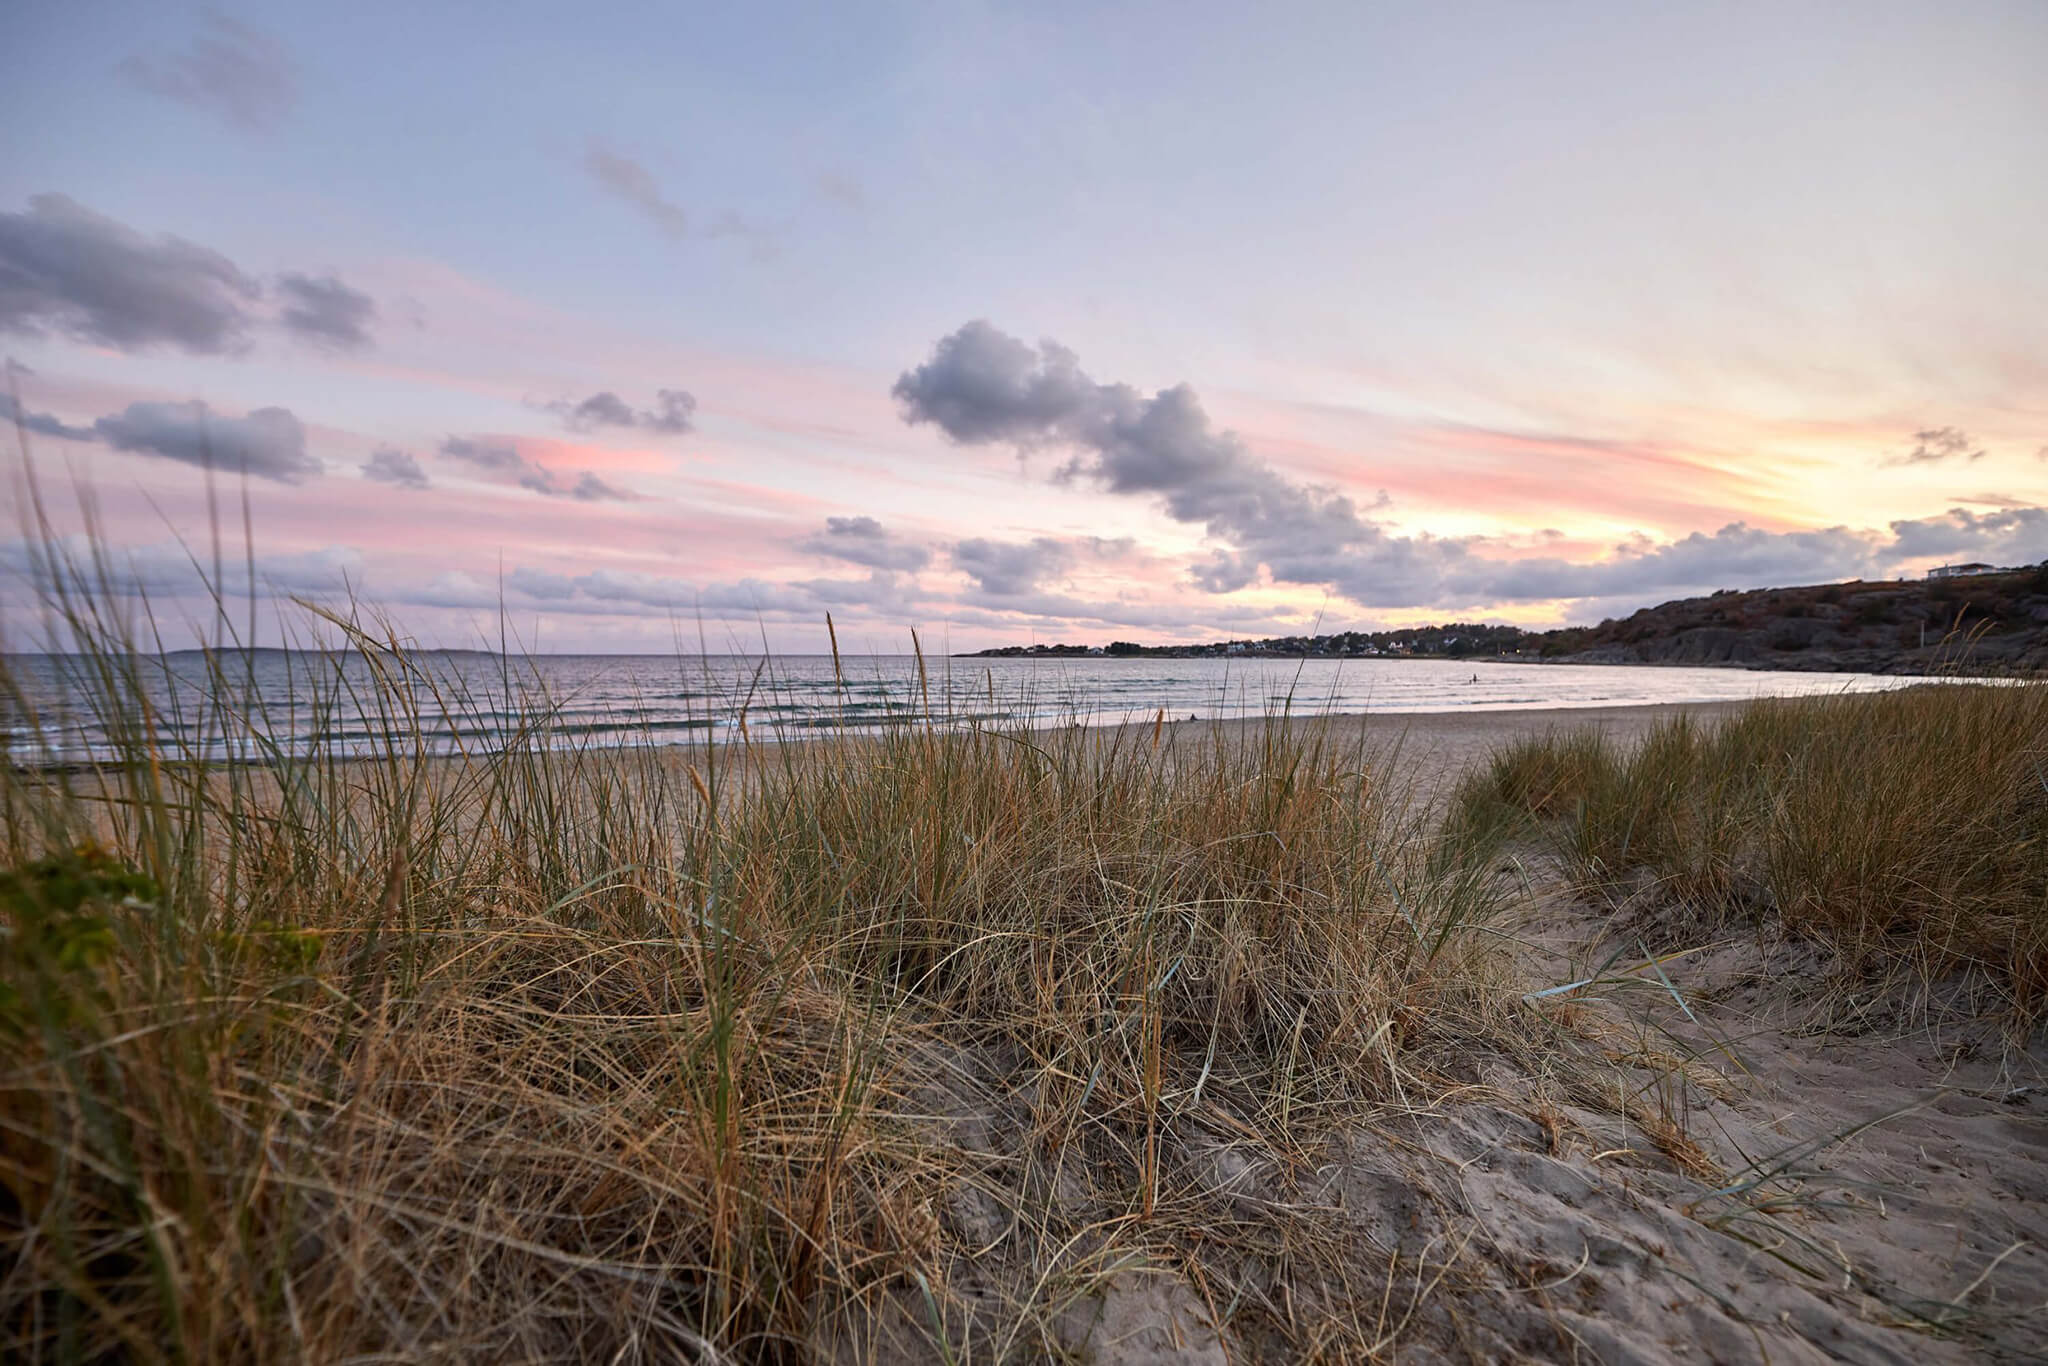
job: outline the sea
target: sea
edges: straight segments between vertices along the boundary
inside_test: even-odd
[[[667,744],[712,738],[798,739],[832,733],[870,733],[908,724],[970,727],[1258,717],[1279,713],[1445,713],[1639,705],[1875,691],[1927,680],[1912,677],[1708,668],[1533,664],[1420,659],[847,656],[525,655],[426,650],[398,659],[347,652],[261,650],[210,655],[195,651],[143,657],[113,706],[87,659],[63,655],[9,655],[0,692],[0,735],[8,762],[31,767],[105,760],[146,732],[162,754],[184,758],[259,759],[285,754],[373,755],[397,740],[438,752],[485,752],[511,745]]]

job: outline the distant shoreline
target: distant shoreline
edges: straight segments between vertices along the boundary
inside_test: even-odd
[[[1334,663],[1456,664],[1462,665],[1667,669],[1709,669],[1739,672],[1864,675],[1906,678],[1932,678],[1945,677],[1993,679],[2021,676],[2009,667],[1972,668],[1962,664],[1944,663],[1896,668],[1868,667],[1831,659],[1825,664],[1803,665],[1795,660],[1708,660],[1599,658],[1408,654],[1351,655],[1245,650],[1232,654],[1170,653],[1165,649],[1140,655],[1115,655],[1074,652],[1015,653],[1004,647],[998,650],[951,654],[948,659],[1002,659],[1007,661],[1070,663],[1076,660],[1273,660]]]

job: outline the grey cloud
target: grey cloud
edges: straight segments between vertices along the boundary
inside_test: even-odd
[[[815,579],[793,584],[822,608],[861,608],[872,611],[905,613],[924,603],[935,601],[934,596],[917,587],[914,581],[892,571],[878,568],[863,579]]]
[[[654,408],[636,410],[612,391],[601,391],[577,403],[558,402],[545,405],[547,409],[562,416],[569,429],[584,432],[593,431],[603,427],[635,428],[663,434],[682,434],[693,430],[692,418],[696,407],[695,396],[681,389],[662,389],[657,391]]]
[[[1136,538],[1128,536],[1109,538],[1097,536],[1079,537],[1075,544],[1089,554],[1104,560],[1121,560],[1131,557],[1137,550]]]
[[[445,572],[426,582],[402,590],[398,599],[408,604],[433,607],[478,609],[494,607],[500,602],[500,596],[496,585],[487,585],[461,570]]]
[[[609,483],[592,472],[584,471],[567,491],[568,496],[581,501],[637,501],[639,496],[631,491]]]
[[[800,541],[798,548],[806,552],[879,570],[914,573],[924,568],[930,561],[930,551],[924,547],[898,540],[875,519],[869,516],[827,517],[825,531]]]
[[[489,476],[496,482],[511,484],[548,497],[567,497],[582,501],[636,501],[640,495],[612,484],[585,470],[571,483],[566,485],[549,469],[527,458],[513,445],[451,435],[442,444],[440,453],[443,458],[459,461]]]
[[[33,196],[25,213],[0,215],[0,329],[32,335],[51,332],[91,344],[133,351],[162,343],[200,354],[217,354],[239,348],[249,323],[248,304],[260,295],[260,287],[220,253],[168,236],[153,240],[58,193]]]
[[[660,576],[599,569],[575,575],[523,567],[505,576],[504,588],[550,610],[597,614],[638,613],[701,614],[709,618],[744,618],[813,619],[826,608],[854,608],[882,612],[903,612],[931,598],[902,576],[882,569],[856,580],[819,579],[775,584],[749,578],[731,582],[702,584]],[[435,589],[440,605],[485,605],[483,588],[465,576],[460,584],[446,583]]]
[[[320,550],[259,556],[256,566],[257,588],[287,594],[328,594],[348,592],[361,583],[364,576],[364,562],[361,553],[350,547],[328,547]]]
[[[489,477],[494,482],[510,484],[547,496],[555,496],[561,492],[552,473],[523,455],[515,446],[472,438],[449,436],[440,447],[440,457],[460,462]]]
[[[123,412],[96,420],[94,434],[116,449],[295,484],[322,472],[322,463],[307,453],[303,426],[289,410],[273,407],[258,409],[239,419],[216,415],[202,402],[179,403],[141,402],[130,404]]]
[[[636,422],[633,410],[612,392],[606,391],[594,395],[573,406],[566,406],[564,415],[567,425],[576,430],[589,430],[604,426],[632,426]]]
[[[377,313],[372,297],[350,287],[332,275],[319,278],[289,272],[279,278],[279,288],[286,300],[280,321],[299,338],[321,345],[349,349],[365,348],[372,341],[368,328]]]
[[[846,208],[857,211],[864,210],[866,206],[866,194],[860,182],[851,176],[835,172],[827,171],[819,174],[816,179],[817,188],[822,195]]]
[[[215,114],[234,128],[257,132],[277,125],[290,113],[298,97],[294,69],[287,50],[275,38],[218,13],[207,15],[204,29],[184,52],[154,56],[131,55],[116,66],[117,73],[140,89]]]
[[[719,214],[702,234],[707,239],[736,238],[747,242],[753,260],[766,261],[776,259],[780,253],[781,229],[754,221],[733,210],[726,210]]]
[[[809,611],[815,606],[806,595],[787,586],[745,579],[730,584],[697,586],[684,581],[658,576],[599,569],[572,576],[550,571],[521,568],[506,576],[505,587],[547,604],[589,611],[614,612],[622,608],[647,608],[666,612],[707,610],[712,612]]]
[[[1218,547],[1189,572],[1194,584],[1213,593],[1229,593],[1260,581],[1321,586],[1368,607],[1465,606],[1499,601],[1597,598],[1808,582],[1869,574],[1906,559],[1969,554],[2010,563],[2044,553],[2042,509],[2009,509],[1980,516],[1958,509],[1940,517],[1893,523],[1889,534],[1843,527],[1778,533],[1736,523],[1664,544],[1627,542],[1602,561],[1581,563],[1543,556],[1509,560],[1484,555],[1482,540],[1398,534],[1370,519],[1345,495],[1288,478],[1251,453],[1235,434],[1214,428],[1185,384],[1146,396],[1126,385],[1097,383],[1080,369],[1073,351],[1048,340],[1034,348],[977,320],[939,341],[927,363],[901,375],[892,391],[907,422],[933,424],[958,445],[1009,445],[1023,452],[1057,446],[1074,453],[1054,478],[1088,480],[1113,493],[1153,498],[1175,521],[1202,526]],[[954,561],[982,581],[984,592],[1027,593],[1034,582],[1028,560],[1010,574],[1001,558],[976,547]],[[1976,457],[1967,436],[1944,427],[1916,434],[1917,448],[1935,459]]]
[[[1257,635],[1280,634],[1300,629],[1302,623],[1260,608],[1240,607],[1223,608],[1205,607],[1194,612],[1179,604],[1087,600],[1059,594],[1032,593],[983,605],[982,610],[971,609],[949,613],[950,622],[1015,627],[1017,616],[1035,618],[1047,623],[1081,623],[1112,627],[1130,627],[1171,631],[1188,637],[1204,628]]]
[[[1873,573],[1884,543],[1881,534],[1838,527],[1810,531],[1772,532],[1733,522],[1712,533],[1695,533],[1663,545],[1623,543],[1608,560],[1579,564],[1549,556],[1507,561],[1464,555],[1449,569],[1443,591],[1448,600],[1462,602],[1588,598],[1703,592],[1723,587],[1804,584]]]
[[[1806,584],[1840,579],[1883,577],[1907,561],[1972,557],[2003,564],[2025,564],[2048,557],[2048,509],[2018,506],[1981,514],[1958,508],[1930,518],[1894,520],[1885,532],[1838,527],[1777,533],[1734,522],[1711,533],[1695,533],[1662,545],[1622,543],[1608,560],[1578,564],[1545,556],[1504,562],[1465,554],[1447,559],[1443,582],[1431,602],[1450,603],[1554,599],[1637,599],[1650,595],[1689,595],[1726,587]]]
[[[189,547],[175,543],[157,543],[110,551],[87,536],[64,537],[57,544],[54,566],[48,543],[16,540],[0,544],[0,566],[48,588],[53,567],[93,564],[103,554],[111,570],[109,588],[126,596],[210,595],[216,590],[229,596],[247,597],[251,584],[240,560],[215,583]],[[257,593],[312,594],[343,593],[362,582],[364,561],[360,552],[351,547],[331,546],[310,551],[258,553],[255,560],[255,586]]]
[[[569,576],[549,571],[521,567],[514,570],[504,581],[508,588],[542,600],[562,600],[573,596],[576,591],[576,582]]]
[[[641,212],[662,231],[671,237],[683,238],[688,232],[688,219],[684,210],[666,197],[650,172],[641,163],[593,143],[586,152],[585,168],[602,186]]]
[[[72,426],[51,414],[30,411],[23,407],[13,395],[0,392],[0,421],[17,424],[28,432],[60,439],[76,441],[92,441],[97,439],[97,434],[92,428]]]
[[[1066,542],[1042,536],[1026,542],[1000,542],[978,537],[954,545],[950,556],[954,567],[974,579],[981,594],[998,598],[1014,597],[1035,591],[1046,581],[1056,579],[1071,569],[1075,561],[1074,551]]]
[[[1198,585],[1225,592],[1252,582],[1262,564],[1276,581],[1339,585],[1344,592],[1376,593],[1385,574],[1395,573],[1401,582],[1435,576],[1426,562],[1440,554],[1399,541],[1362,516],[1350,497],[1288,479],[1250,452],[1234,433],[1213,428],[1192,389],[1182,384],[1147,397],[1125,384],[1099,384],[1080,370],[1074,352],[1050,340],[1034,348],[977,320],[939,341],[929,362],[901,376],[892,390],[907,422],[931,422],[959,445],[1007,444],[1026,451],[1057,444],[1079,452],[1058,474],[1061,479],[1088,478],[1114,493],[1155,496],[1174,520],[1203,526],[1212,537],[1231,546],[1195,575]]]
[[[493,444],[472,438],[450,436],[443,442],[440,453],[443,457],[458,460],[493,473],[518,475],[532,468],[514,446]]]
[[[411,490],[426,489],[430,481],[415,456],[405,451],[388,447],[374,450],[370,461],[360,467],[363,477],[372,481],[386,483]]]
[[[515,485],[546,496],[556,496],[560,491],[552,473],[524,456],[514,445],[489,442],[478,439],[451,436],[443,442],[440,453],[443,458],[459,461],[499,482]]]
[[[1982,459],[1988,453],[1981,447],[1977,447],[1963,431],[1953,426],[1920,430],[1912,435],[1914,444],[1909,453],[1884,462],[1894,466],[1941,462],[1959,458],[1971,462]]]
[[[1228,594],[1250,586],[1258,580],[1258,566],[1241,556],[1219,550],[1211,553],[1207,560],[1192,567],[1190,571],[1190,579],[1204,591],[1214,594]]]
[[[1089,416],[1112,396],[1080,372],[1074,352],[1048,340],[1036,351],[981,319],[969,322],[937,343],[931,361],[901,376],[891,391],[909,423],[932,422],[960,445],[1006,443],[1029,449],[1057,440],[1083,444],[1089,439]]]
[[[641,424],[651,430],[667,433],[678,434],[692,430],[692,419],[696,406],[696,399],[688,392],[677,389],[663,389],[658,391],[656,408],[652,412],[644,411],[640,414]]]
[[[2025,564],[2048,558],[2048,509],[2037,507],[2015,507],[1979,514],[1958,507],[1936,517],[1892,522],[1893,543],[1884,550],[1882,558],[1889,561],[1929,557],[1971,557],[2002,564]]]
[[[666,194],[652,173],[640,162],[594,142],[586,149],[584,168],[600,185],[643,215],[664,234],[679,241],[694,235],[700,239],[737,238],[747,242],[755,260],[768,260],[777,255],[781,230],[751,220],[735,210],[724,210],[692,233],[690,214]]]

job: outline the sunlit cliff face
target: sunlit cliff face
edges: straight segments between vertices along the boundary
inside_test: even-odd
[[[1908,6],[1860,16],[1499,9],[1493,16],[1245,15],[1186,7],[1066,17],[911,6],[681,18],[656,10],[599,30],[551,12],[503,16],[484,30],[449,16],[336,18],[318,5],[199,17],[140,6],[19,15],[0,59],[8,99],[38,113],[0,171],[0,331],[16,418],[57,535],[84,531],[70,483],[90,482],[101,535],[151,600],[201,613],[188,546],[251,514],[259,597],[361,595],[434,644],[496,640],[501,622],[539,649],[820,648],[825,612],[857,646],[901,649],[912,625],[952,648],[1048,639],[1196,640],[1472,617],[1548,626],[1723,587],[1911,574],[1946,561],[2048,558],[2048,272],[2032,239],[2048,205],[2038,141],[2048,105],[2028,55],[2048,49],[2048,14]],[[28,630],[37,574],[21,540],[0,548],[9,636]]]

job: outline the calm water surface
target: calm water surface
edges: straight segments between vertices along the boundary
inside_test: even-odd
[[[1423,713],[1645,704],[1872,691],[1926,680],[1886,676],[1685,668],[1500,664],[1434,660],[1108,659],[927,659],[923,676],[914,656],[848,657],[839,682],[829,656],[738,657],[543,655],[515,659],[465,652],[422,652],[411,688],[420,741],[439,751],[491,749],[519,736],[545,743],[660,743],[732,733],[744,720],[757,737],[877,730],[930,716],[955,725],[1149,719],[1162,708],[1170,718],[1236,718],[1277,711]],[[394,714],[367,661],[356,655],[261,651],[224,657],[211,690],[205,656],[187,651],[148,661],[149,724],[171,752],[260,758],[266,747],[372,753],[392,733],[412,734],[414,722]],[[77,661],[59,656],[13,656],[8,665],[27,693],[27,705],[0,699],[0,738],[15,763],[77,762],[109,753],[111,723],[82,700]]]

